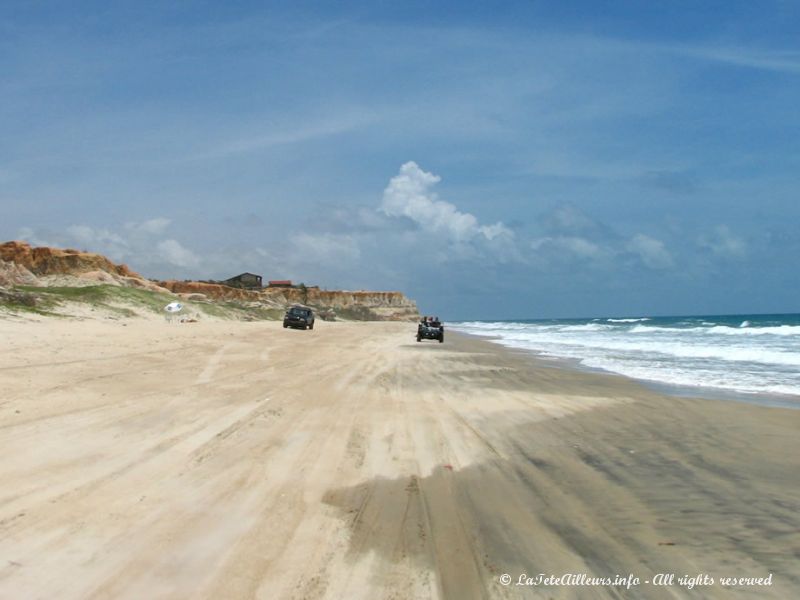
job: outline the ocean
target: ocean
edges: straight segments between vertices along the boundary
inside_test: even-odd
[[[731,397],[800,408],[800,314],[775,315],[720,315],[677,317],[650,317],[464,322],[451,324],[451,329],[474,335],[491,337],[496,342],[509,347],[527,350],[546,356],[573,360],[583,367],[616,373],[644,381],[669,392],[712,397]]]

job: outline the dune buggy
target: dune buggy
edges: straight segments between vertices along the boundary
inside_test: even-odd
[[[424,339],[438,340],[442,344],[444,340],[444,325],[437,319],[424,319],[418,324],[417,337],[416,335],[417,342],[421,342]]]

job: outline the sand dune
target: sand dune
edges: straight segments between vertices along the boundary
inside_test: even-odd
[[[0,323],[0,585],[0,598],[685,598],[790,598],[800,593],[800,435],[800,412],[726,402],[665,398],[622,378],[562,370],[481,341],[450,335],[447,344],[415,343],[413,323],[322,323],[312,332],[285,330],[277,323],[209,322],[168,326],[161,322],[49,321]],[[632,591],[611,587],[533,587],[513,585],[521,574],[637,575],[643,581],[659,574],[763,577],[773,573],[772,586],[731,588],[641,585]],[[511,586],[501,584],[503,573],[514,578]]]

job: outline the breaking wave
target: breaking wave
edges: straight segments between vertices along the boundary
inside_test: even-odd
[[[800,395],[800,315],[751,316],[746,317],[714,316],[673,318],[651,317],[568,320],[536,320],[513,322],[466,322],[455,324],[454,329],[477,335],[492,336],[499,343],[512,347],[531,350],[544,355],[574,359],[586,366],[614,372],[640,379],[672,385],[717,389],[746,394],[767,394]]]

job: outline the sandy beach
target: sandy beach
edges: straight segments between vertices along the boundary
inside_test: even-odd
[[[415,342],[413,323],[319,323],[314,331],[285,330],[276,322],[206,322],[178,325],[139,320],[109,322],[52,319],[35,322],[0,322],[0,598],[209,598],[792,598],[800,592],[800,411],[723,401],[665,397],[625,378],[561,368],[483,340],[449,334],[445,344]],[[518,585],[521,576],[638,577],[639,585]],[[770,577],[771,585],[723,585],[721,577]],[[703,574],[715,583],[690,589],[690,580]]]

